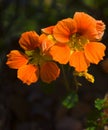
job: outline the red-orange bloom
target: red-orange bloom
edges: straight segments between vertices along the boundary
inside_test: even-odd
[[[25,50],[25,54],[20,52],[16,50],[11,51],[8,55],[7,54],[8,59],[6,63],[9,67],[14,69],[18,69],[17,73],[17,77],[25,83],[29,85],[32,83],[37,82],[39,78],[39,74],[43,82],[49,83],[54,80],[59,76],[60,70],[56,64],[57,63],[52,62],[51,60],[52,60],[50,56],[43,53],[42,48],[41,50],[42,44],[41,45],[42,39],[42,37],[40,41],[40,37],[36,32],[32,31],[29,31],[31,32],[27,32],[23,33],[19,41],[20,46]],[[43,39],[44,41],[44,36]]]
[[[68,63],[66,62],[68,61],[64,60],[66,56],[68,56],[67,58],[69,62],[69,65],[74,67],[76,71],[80,72],[86,70],[90,64],[91,63],[97,64],[99,61],[103,59],[105,49],[106,49],[105,45],[99,42],[98,42],[102,37],[104,33],[105,25],[102,21],[95,20],[94,18],[85,13],[81,12],[76,12],[73,18],[68,18],[60,21],[54,26],[53,31],[53,36],[56,41],[55,45],[53,46],[49,49],[49,53],[52,55],[53,59],[57,61],[62,64]]]

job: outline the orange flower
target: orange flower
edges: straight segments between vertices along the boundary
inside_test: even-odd
[[[56,40],[55,44],[49,49],[49,52],[52,56],[55,61],[57,61],[62,64],[66,64],[69,61],[69,65],[74,67],[76,71],[80,72],[83,71],[87,70],[88,66],[89,68],[90,63],[98,64],[99,61],[103,59],[105,49],[106,49],[105,45],[99,42],[98,42],[102,37],[104,33],[105,25],[102,21],[100,21],[96,20],[87,14],[82,12],[76,12],[73,18],[67,18],[58,22],[53,28],[53,32],[52,36],[54,40]],[[45,33],[46,30],[47,30],[48,33],[48,28],[46,29],[43,29]],[[49,32],[51,32],[50,30],[49,28]],[[68,61],[67,60],[68,58]]]
[[[57,65],[53,62],[50,56],[45,54],[42,50],[41,48],[42,44],[41,43],[43,38],[44,41],[44,37],[39,36],[36,32],[32,31],[28,32],[23,33],[19,41],[20,46],[25,50],[25,53],[22,53],[16,50],[13,50],[7,55],[8,59],[6,63],[9,67],[14,69],[18,69],[17,73],[17,77],[25,83],[29,85],[32,83],[37,82],[39,78],[39,74],[43,82],[49,83],[54,80],[59,76],[60,70]]]

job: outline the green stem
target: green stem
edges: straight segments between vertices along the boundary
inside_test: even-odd
[[[77,79],[77,75],[74,74],[74,73],[73,71],[74,83],[75,83],[76,91],[77,92],[79,88],[80,85],[81,87],[81,84],[79,83]]]
[[[67,78],[63,65],[61,65],[61,70],[62,68],[63,75],[65,86],[67,91],[70,92],[69,82],[68,82]]]
[[[76,90],[77,91],[78,91],[78,87],[79,88],[77,79],[76,75],[74,75],[74,79]]]

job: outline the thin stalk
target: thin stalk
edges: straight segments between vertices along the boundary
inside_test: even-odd
[[[70,88],[69,83],[67,79],[66,73],[65,72],[64,67],[65,66],[61,65],[61,70],[62,68],[63,75],[65,86],[67,91],[70,92]]]
[[[81,87],[81,83],[79,83],[77,79],[77,74],[76,76],[73,72],[74,84],[75,82],[76,92],[77,92],[79,88],[80,85]]]
[[[74,74],[74,79],[76,90],[77,92],[79,87],[78,83],[77,78]]]

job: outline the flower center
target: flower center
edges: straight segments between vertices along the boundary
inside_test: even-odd
[[[29,58],[29,62],[30,64],[39,65],[43,64],[45,61],[50,61],[51,59],[52,58],[48,56],[41,52],[39,48],[36,48],[36,50],[25,51],[26,54]]]
[[[68,43],[69,46],[72,50],[73,51],[79,50],[78,51],[84,50],[84,45],[90,42],[89,41],[89,40],[83,36],[80,35],[76,33],[77,34],[73,34],[71,37],[69,42]]]

